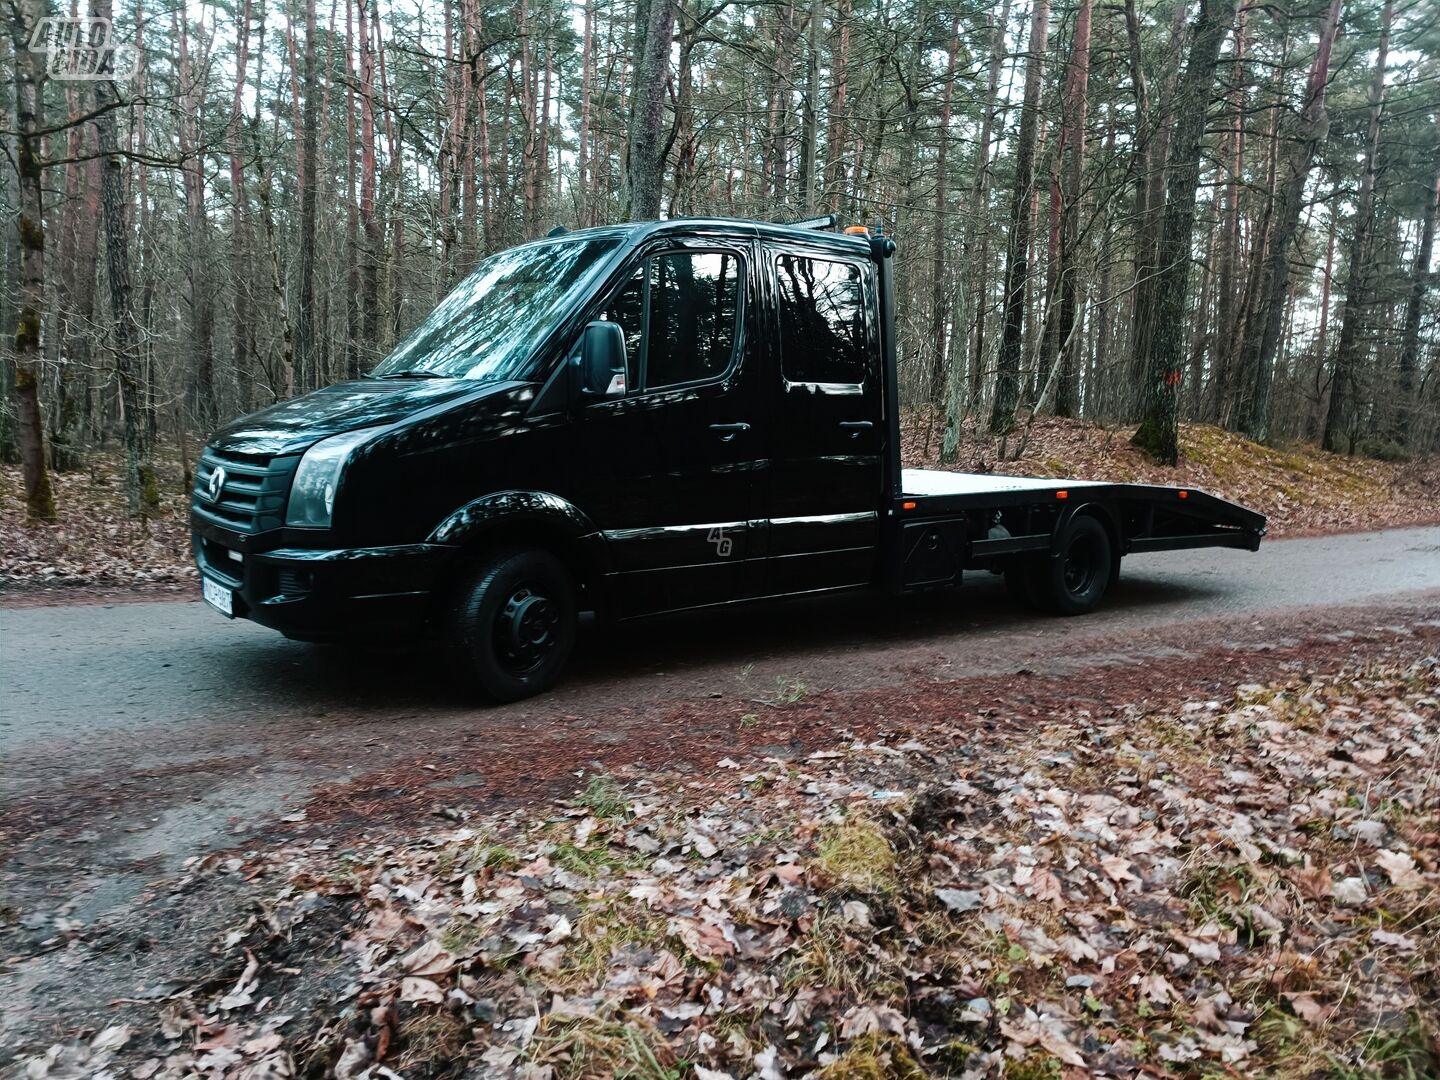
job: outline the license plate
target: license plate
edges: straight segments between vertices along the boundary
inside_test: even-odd
[[[202,595],[204,600],[227,617],[233,617],[233,592],[224,585],[202,576]]]

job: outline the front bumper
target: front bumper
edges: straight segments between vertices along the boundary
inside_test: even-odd
[[[282,548],[260,552],[242,552],[198,531],[192,534],[192,547],[200,573],[232,590],[235,617],[247,618],[296,639],[317,641],[409,639],[423,632],[432,607],[431,599],[455,548],[443,545],[422,544],[350,549]]]

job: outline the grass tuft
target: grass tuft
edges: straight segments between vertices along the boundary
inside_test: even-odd
[[[551,981],[558,989],[595,988],[603,983],[616,952],[629,946],[654,949],[668,948],[684,961],[689,955],[678,942],[670,940],[667,922],[644,911],[627,913],[623,916],[611,906],[601,904],[588,910],[576,920],[574,937],[567,942],[561,965]]]
[[[1388,1029],[1372,1028],[1358,1043],[1352,1061],[1332,1058],[1330,1076],[1335,1080],[1359,1080],[1377,1075],[1395,1080],[1431,1080],[1440,1075],[1440,1053],[1435,1048],[1440,1045],[1440,1036],[1432,1017],[1429,1024],[1419,1011],[1413,1011],[1404,1015],[1401,1023]]]
[[[1062,1075],[1062,1063],[1054,1057],[1043,1054],[1028,1054],[1023,1058],[1016,1060],[1008,1060],[1005,1065],[1003,1075],[1006,1080],[1059,1080]]]
[[[530,1062],[535,1066],[548,1067],[554,1080],[677,1080],[689,1071],[666,1046],[662,1037],[649,1021],[635,1014],[628,1014],[623,1022],[608,1016],[571,1016],[551,1013],[541,1018],[529,1047]]]
[[[578,801],[583,806],[598,818],[605,819],[614,819],[623,817],[626,809],[626,801],[623,793],[618,784],[609,776],[600,775],[592,778]]]
[[[406,1073],[432,1075],[442,1071],[452,1063],[465,1057],[466,1048],[472,1037],[470,1026],[455,1015],[447,1012],[419,1012],[402,1021],[397,1031],[399,1046],[396,1067]]]
[[[903,1041],[891,1034],[869,1033],[852,1042],[843,1054],[814,1074],[817,1080],[924,1080],[929,1074],[922,1068]]]
[[[520,857],[513,851],[503,845],[481,843],[477,842],[466,859],[467,866],[489,870],[512,871],[522,865]]]
[[[896,850],[876,822],[860,817],[852,817],[839,825],[830,827],[822,833],[818,841],[816,865],[826,879],[836,886],[862,893],[889,895],[899,892]]]

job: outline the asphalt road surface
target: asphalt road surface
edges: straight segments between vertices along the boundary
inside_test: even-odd
[[[1431,619],[1440,603],[1440,527],[1264,543],[1259,552],[1193,551],[1127,558],[1121,584],[1098,612],[1080,619],[1047,618],[1013,607],[996,578],[982,573],[962,590],[903,600],[838,598],[655,621],[609,632],[585,631],[572,675],[559,691],[498,710],[479,708],[453,691],[438,664],[424,654],[367,654],[290,642],[251,623],[227,621],[197,601],[0,609],[0,821],[11,844],[0,885],[28,903],[43,894],[82,922],[123,903],[156,874],[174,873],[189,856],[229,846],[304,804],[310,792],[404,762],[426,768],[467,755],[482,772],[489,747],[592,743],[596,753],[643,735],[658,716],[737,716],[777,693],[847,693],[1025,671],[1044,675],[1117,664],[1139,664],[1233,641],[1239,649],[1286,638],[1290,626],[1318,618],[1411,605],[1410,616]]]

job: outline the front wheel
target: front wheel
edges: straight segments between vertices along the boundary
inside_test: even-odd
[[[1037,583],[1050,607],[1061,614],[1070,615],[1084,614],[1096,606],[1110,585],[1115,567],[1115,557],[1107,531],[1101,523],[1093,517],[1084,516],[1071,519],[1061,537],[1056,555],[1042,562]]]
[[[577,618],[576,590],[570,573],[557,557],[540,549],[522,549],[496,553],[480,561],[458,584],[449,612],[448,642],[453,666],[461,679],[497,702],[513,702],[545,691],[557,682],[574,646]]]

